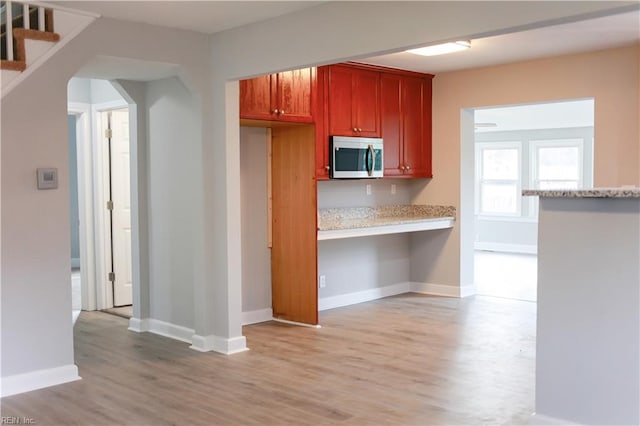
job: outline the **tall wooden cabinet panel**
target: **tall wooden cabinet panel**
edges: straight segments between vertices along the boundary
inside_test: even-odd
[[[314,122],[314,115],[316,91],[316,68],[304,68],[306,69],[293,70],[240,81],[240,119],[247,119],[292,122],[310,123]]]
[[[272,243],[271,260],[272,282],[272,306],[274,318],[314,325],[318,324],[317,252],[317,191],[314,173],[315,132],[313,126],[277,126],[272,129],[272,165],[271,169],[272,195]]]
[[[350,66],[333,65],[328,67],[328,101],[329,135],[376,137],[380,137],[380,108],[379,85],[379,72],[366,70]]]
[[[432,177],[431,160],[431,76],[419,76],[383,73],[381,79],[382,131],[384,142],[384,148],[385,176],[394,177]]]

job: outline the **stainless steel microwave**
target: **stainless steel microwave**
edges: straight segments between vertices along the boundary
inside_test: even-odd
[[[377,138],[332,136],[330,146],[330,162],[331,178],[339,179],[358,178],[356,179],[369,178],[379,178],[383,177],[384,166],[383,165],[383,138]]]

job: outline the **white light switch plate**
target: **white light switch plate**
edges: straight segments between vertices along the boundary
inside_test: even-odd
[[[39,190],[50,189],[58,189],[58,174],[57,168],[37,168],[37,187]]]

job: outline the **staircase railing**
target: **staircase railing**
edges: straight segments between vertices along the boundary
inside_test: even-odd
[[[1,26],[0,55],[1,59],[11,61],[16,60],[15,55],[16,47],[14,37],[14,29],[20,28],[45,32],[54,32],[53,19],[53,9],[50,8],[36,2],[10,1],[0,1]]]

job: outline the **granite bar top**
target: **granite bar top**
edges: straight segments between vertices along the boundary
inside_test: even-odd
[[[318,209],[318,231],[324,231],[376,227],[382,226],[399,225],[435,221],[446,219],[455,220],[456,210],[454,206],[424,205],[388,205],[376,207],[330,208]]]
[[[547,198],[615,198],[640,199],[640,187],[624,187],[622,188],[599,188],[575,190],[532,190],[530,189],[521,191],[523,196],[537,196]]]

